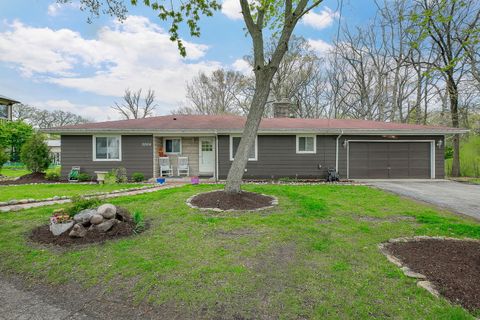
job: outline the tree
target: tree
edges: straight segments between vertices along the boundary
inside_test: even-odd
[[[186,96],[189,103],[187,106],[177,109],[174,113],[185,114],[239,114],[243,113],[242,107],[249,99],[248,95],[245,95],[247,87],[250,85],[250,79],[238,72],[221,69],[219,69],[208,75],[201,72],[188,83],[186,89],[187,93]]]
[[[1,170],[3,166],[9,159],[8,155],[5,152],[1,147],[0,150],[0,172],[1,174]]]
[[[248,159],[249,151],[254,142],[270,92],[271,82],[280,65],[284,56],[288,49],[288,43],[297,24],[303,16],[324,1],[322,0],[301,0],[295,1],[291,0],[279,1],[268,0],[251,3],[247,0],[240,0],[241,11],[247,32],[252,41],[253,53],[253,70],[255,78],[255,88],[241,139],[227,177],[225,191],[232,194],[240,192],[243,175]],[[200,29],[199,22],[201,15],[211,16],[214,11],[222,7],[214,0],[194,0],[178,4],[165,1],[151,2],[147,0],[143,2],[153,9],[158,15],[161,20],[169,20],[171,24],[169,31],[171,40],[177,42],[181,54],[186,56],[186,50],[182,43],[178,32],[180,24],[185,20],[191,36],[200,36]],[[126,18],[127,8],[123,0],[80,0],[81,7],[88,8],[93,16],[105,13],[115,16],[121,20]],[[267,56],[265,49],[265,29],[275,40],[273,52]],[[130,0],[131,4],[136,5],[138,0]],[[67,2],[70,0],[59,0],[59,2]]]
[[[427,39],[438,55],[438,59],[432,62],[432,72],[438,72],[443,78],[447,89],[452,127],[458,128],[460,123],[459,118],[459,98],[461,82],[465,74],[466,60],[470,56],[468,50],[474,44],[478,44],[479,39],[480,15],[480,6],[478,1],[452,0],[417,0],[411,14],[411,20],[416,23],[417,29],[412,29],[412,33],[416,31],[420,34],[420,42]],[[460,137],[457,133],[453,138],[453,144],[454,150],[451,175],[455,177],[460,175]],[[413,43],[414,48],[419,43]]]
[[[155,103],[155,93],[153,90],[149,89],[143,100],[143,106],[141,105],[142,93],[142,89],[140,89],[136,92],[132,92],[130,89],[126,89],[123,98],[123,103],[119,104],[120,103],[115,102],[115,106],[111,108],[119,112],[121,116],[125,119],[136,119],[149,117],[154,115],[154,112],[157,105]]]
[[[47,144],[43,135],[38,133],[34,133],[21,148],[21,161],[25,164],[26,168],[34,173],[38,173],[43,172],[48,169],[48,168],[51,163],[49,148]]]
[[[24,121],[32,125],[33,127],[42,129],[68,125],[72,125],[90,122],[90,120],[81,116],[68,111],[58,110],[50,111],[46,110],[42,110],[33,106],[22,104],[15,104],[13,107],[13,119],[19,121]]]
[[[10,151],[10,160],[15,162],[19,161],[21,148],[23,145],[30,137],[33,133],[33,128],[28,124],[22,121],[4,121],[0,123],[0,148],[7,149]]]

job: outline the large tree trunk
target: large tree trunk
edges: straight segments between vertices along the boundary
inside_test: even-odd
[[[242,178],[249,158],[249,151],[254,142],[264,111],[270,90],[270,83],[274,74],[271,70],[265,69],[255,71],[256,85],[255,90],[246,122],[240,143],[236,152],[234,155],[234,160],[230,168],[227,178],[225,189],[226,193],[239,193],[241,189]]]
[[[452,127],[459,128],[458,102],[458,87],[457,87],[452,74],[449,73],[447,76],[447,89],[449,97],[450,103],[450,110],[452,123]],[[451,177],[460,177],[460,138],[459,134],[455,134],[453,138],[453,157]]]

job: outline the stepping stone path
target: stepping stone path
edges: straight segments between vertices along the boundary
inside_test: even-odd
[[[66,203],[71,202],[71,198],[67,198],[61,199],[60,197],[56,197],[56,199],[36,202],[29,203],[25,203],[15,202],[16,203],[0,207],[0,213],[5,212],[17,211],[39,207]],[[161,185],[145,189],[141,189],[137,190],[120,192],[102,195],[97,197],[102,199],[117,198],[115,197],[129,196],[155,192],[162,189],[168,189],[182,186],[186,183],[174,182],[167,185]],[[96,196],[88,196],[85,198],[93,198]]]

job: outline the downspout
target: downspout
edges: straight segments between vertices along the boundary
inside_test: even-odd
[[[214,177],[216,182],[218,181],[218,147],[218,132],[216,128],[215,130],[215,173]]]
[[[343,130],[342,128],[340,135],[337,136],[336,141],[336,166],[335,168],[338,175],[339,156],[339,141],[343,134]]]

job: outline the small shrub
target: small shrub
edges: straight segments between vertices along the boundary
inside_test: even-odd
[[[120,167],[116,169],[117,182],[120,183],[124,183],[128,182],[127,172],[126,168],[122,167]]]
[[[134,232],[135,233],[137,234],[141,232],[145,229],[145,222],[142,213],[138,211],[135,211],[133,214],[133,221],[135,225]]]
[[[33,134],[22,147],[21,152],[21,158],[22,162],[26,165],[27,169],[34,173],[43,172],[48,169],[49,165],[51,164],[51,160],[49,152],[49,148],[46,143],[43,135],[39,134]]]
[[[45,177],[47,180],[54,181],[59,181],[61,177],[60,168],[60,167],[52,169],[46,171]]]
[[[91,175],[87,173],[79,173],[78,176],[78,181],[81,182],[91,181],[92,179]]]
[[[117,183],[117,173],[115,169],[113,169],[105,175],[105,178],[104,183],[107,184],[113,184]]]
[[[136,172],[132,174],[132,180],[136,182],[141,182],[145,180],[144,174],[139,172]]]
[[[75,196],[70,199],[72,200],[71,204],[66,210],[69,215],[72,216],[85,209],[91,209],[95,208],[99,206],[101,202],[100,199],[96,198],[89,198],[87,199],[83,197],[79,196]]]
[[[8,155],[3,151],[1,147],[0,148],[0,173],[3,166],[9,159]]]

